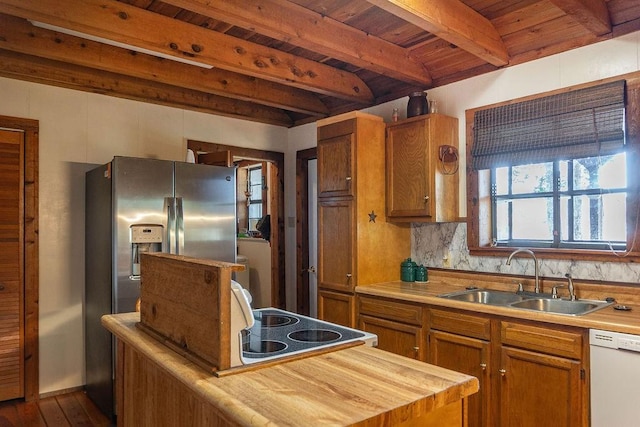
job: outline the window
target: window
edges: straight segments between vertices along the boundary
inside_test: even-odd
[[[493,244],[507,246],[586,248],[593,249],[626,249],[626,152],[613,155],[495,168],[491,170]]]
[[[637,222],[639,205],[637,165],[638,161],[640,117],[626,116],[626,110],[635,112],[640,104],[639,88],[628,89],[624,79],[570,91],[562,90],[553,95],[535,97],[467,111],[468,145],[467,157],[470,165],[468,177],[467,234],[470,253],[477,255],[503,255],[515,247],[532,247],[543,253],[547,251],[560,258],[605,259],[610,256],[639,257],[640,232]]]
[[[262,193],[264,185],[261,166],[251,167],[247,168],[247,198],[249,231],[256,231],[256,225],[263,215],[262,207],[263,207]]]

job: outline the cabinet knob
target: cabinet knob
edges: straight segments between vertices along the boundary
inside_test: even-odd
[[[414,348],[413,346],[413,350],[416,352],[420,351],[419,350],[419,347],[415,346]]]
[[[504,377],[506,373],[506,370],[504,369],[500,369],[499,371],[502,377]]]
[[[426,203],[429,199],[429,196],[427,195],[425,197],[424,195],[424,200]]]
[[[5,288],[6,287],[2,284],[0,284],[0,291],[3,291]]]
[[[352,276],[352,274],[351,273],[347,273],[346,276],[347,278],[351,278]]]
[[[483,371],[485,371],[487,367],[486,363],[481,363],[480,366]]]
[[[351,181],[352,179],[352,177],[348,176],[344,179],[346,179],[346,181]]]

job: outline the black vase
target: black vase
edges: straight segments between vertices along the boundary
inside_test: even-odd
[[[410,94],[408,103],[407,108],[407,116],[408,118],[426,114],[428,113],[427,93],[423,92],[414,92]]]

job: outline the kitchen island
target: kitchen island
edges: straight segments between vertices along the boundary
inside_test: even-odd
[[[466,423],[464,398],[478,391],[479,386],[476,378],[363,345],[359,345],[274,364],[237,369],[228,375],[216,375],[203,369],[137,326],[140,320],[139,312],[103,316],[102,324],[118,338],[116,390],[118,426],[174,426],[178,425],[201,426],[235,425],[256,426],[276,425],[289,426],[399,425],[406,426],[460,426]]]

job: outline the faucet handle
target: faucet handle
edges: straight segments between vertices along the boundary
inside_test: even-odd
[[[517,284],[517,288],[516,293],[519,293],[524,292],[523,285],[521,282],[514,280],[513,283],[516,284]]]
[[[551,294],[553,299],[557,299],[558,298],[557,289],[565,286],[564,284],[560,284],[552,287],[552,292]]]

